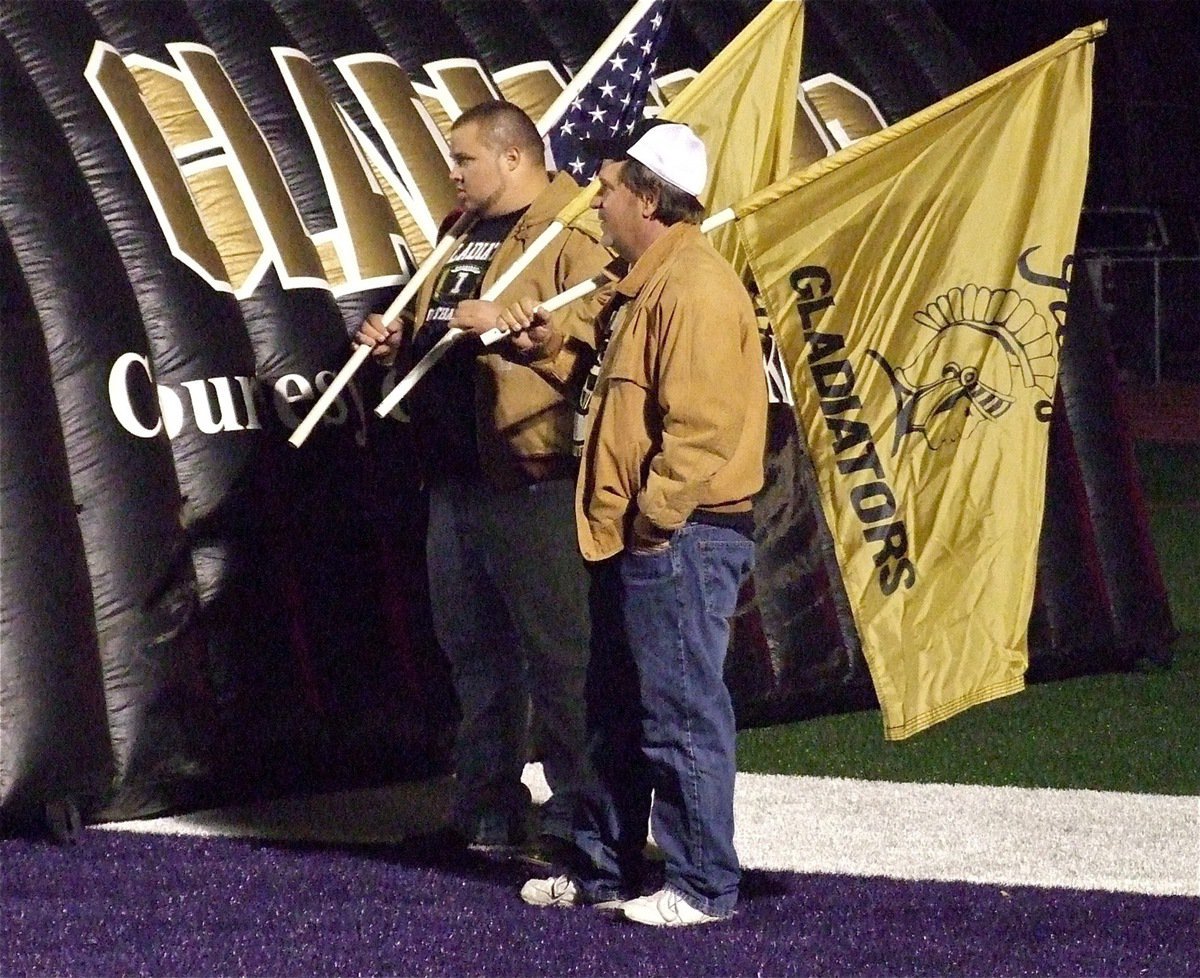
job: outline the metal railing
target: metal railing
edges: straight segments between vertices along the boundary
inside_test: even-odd
[[[1130,239],[1122,240],[1119,235],[1109,242],[1099,243],[1081,242],[1076,251],[1077,257],[1089,263],[1109,264],[1151,265],[1152,271],[1152,367],[1154,384],[1162,383],[1163,372],[1163,320],[1162,269],[1167,264],[1196,264],[1200,269],[1200,252],[1185,254],[1174,253],[1174,246],[1161,210],[1156,207],[1101,207],[1085,211],[1083,221],[1090,215],[1117,218],[1135,218],[1126,222],[1126,227],[1146,231],[1141,235],[1131,235]],[[1200,241],[1200,230],[1196,226],[1196,215],[1190,215],[1194,241]],[[1101,305],[1105,304],[1101,292]]]

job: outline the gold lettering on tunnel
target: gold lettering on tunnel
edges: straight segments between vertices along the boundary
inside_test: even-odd
[[[406,274],[401,228],[388,201],[373,177],[339,109],[334,105],[315,67],[302,52],[276,47],[274,54],[307,130],[326,186],[335,227],[312,234],[327,277],[336,295],[402,283]]]
[[[84,74],[106,112],[140,180],[173,255],[219,291],[232,291],[228,273],[219,250],[207,233],[175,157],[174,146],[203,142],[210,134],[190,104],[179,78],[167,70],[155,72],[145,63],[131,69],[112,46],[97,41]],[[166,127],[157,122],[156,110],[170,123]]]

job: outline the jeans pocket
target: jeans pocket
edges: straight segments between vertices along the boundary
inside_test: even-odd
[[[621,561],[620,572],[623,581],[630,584],[647,583],[669,579],[673,574],[674,562],[672,558],[672,548],[668,546],[660,550],[646,551],[626,550]]]

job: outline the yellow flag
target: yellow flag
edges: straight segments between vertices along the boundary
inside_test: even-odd
[[[709,165],[709,179],[701,198],[707,211],[724,209],[787,175],[790,166],[800,78],[804,17],[804,0],[772,0],[661,112],[659,118],[688,124],[705,144]],[[746,268],[735,230],[725,227],[710,234],[710,241],[740,273]]]
[[[701,199],[707,210],[725,208],[783,177],[789,170],[798,101],[804,18],[804,0],[773,0],[701,70],[661,112],[659,118],[688,124],[705,144],[708,157],[709,178]],[[734,258],[739,248],[735,232],[730,228],[714,231],[709,240],[740,270],[745,266]],[[586,223],[597,220],[585,208],[599,188],[595,180],[576,199],[584,203],[562,222]]]
[[[659,118],[688,124],[705,144],[709,158],[709,180],[701,198],[707,209],[725,208],[783,177],[789,170],[796,113],[803,37],[803,0],[773,0],[661,111]]]
[[[1044,494],[1048,439],[1070,270],[1087,169],[1094,40],[1105,31],[1102,23],[1073,32],[1062,41],[806,169],[736,206],[736,224],[792,374],[798,419],[809,446],[844,582],[890,739],[903,739],[970,706],[1023,689]]]

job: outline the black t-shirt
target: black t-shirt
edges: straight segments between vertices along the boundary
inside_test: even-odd
[[[468,338],[458,342],[412,391],[410,408],[422,452],[425,480],[434,483],[456,478],[471,478],[479,472],[475,415],[474,362],[481,349],[478,339]],[[481,283],[498,248],[527,208],[478,221],[439,271],[424,324],[415,336],[412,352],[416,364],[448,330],[448,324],[459,302],[480,297]]]

